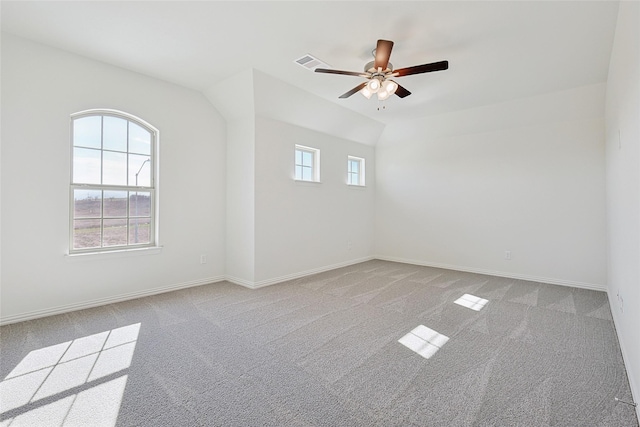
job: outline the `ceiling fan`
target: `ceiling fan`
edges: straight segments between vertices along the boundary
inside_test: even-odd
[[[366,97],[370,98],[374,93],[377,94],[379,100],[384,100],[395,93],[398,97],[403,98],[411,94],[408,90],[396,83],[392,78],[437,71],[448,70],[448,61],[442,61],[426,64],[413,66],[394,70],[392,65],[389,61],[394,42],[387,40],[378,40],[376,49],[373,52],[375,60],[366,64],[364,68],[364,72],[357,72],[318,68],[315,69],[316,72],[332,74],[346,75],[362,77],[368,79],[349,91],[340,96],[339,98],[347,98],[359,91]]]

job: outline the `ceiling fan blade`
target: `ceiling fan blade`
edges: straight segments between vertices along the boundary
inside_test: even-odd
[[[404,98],[410,95],[412,93],[400,85],[399,84],[394,94],[401,98]]]
[[[432,63],[420,65],[394,70],[392,75],[395,77],[400,77],[404,76],[424,73],[444,70],[448,70],[448,61],[441,61]]]
[[[375,52],[375,57],[374,66],[376,70],[380,69],[385,70],[388,66],[389,60],[394,43],[393,41],[383,40],[377,40],[377,46]]]
[[[332,74],[345,75],[355,76],[369,78],[369,74],[364,73],[360,72],[344,71],[340,70],[328,69],[317,68],[316,67],[315,72]]]
[[[347,98],[356,93],[366,86],[367,82],[364,82],[349,91],[340,96],[339,98],[343,98],[341,99]]]

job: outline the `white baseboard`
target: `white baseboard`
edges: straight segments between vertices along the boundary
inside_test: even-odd
[[[626,349],[626,345],[620,334],[619,328],[617,326],[619,322],[618,317],[620,315],[614,301],[617,301],[617,295],[612,295],[612,291],[606,290],[613,319],[614,327],[621,351],[624,364],[627,371],[627,378],[629,383],[633,402],[637,403],[640,402],[640,384],[636,384],[636,377],[633,370],[635,366],[629,362],[631,359]],[[636,415],[640,420],[640,406],[636,406]]]
[[[231,276],[219,276],[188,282],[103,298],[23,313],[4,317],[0,317],[0,325],[15,323],[99,306],[158,294],[190,287],[220,282],[225,280],[238,285],[252,289],[256,289],[274,284],[344,267],[375,259],[460,271],[524,280],[602,291],[607,292],[606,286],[601,285],[577,282],[556,279],[471,268],[466,267],[384,256],[369,256],[291,274],[255,282]]]
[[[231,283],[245,287],[251,289],[255,289],[254,282],[244,279],[239,278],[232,276],[225,276],[225,280]]]
[[[291,274],[264,280],[255,282],[245,280],[229,276],[226,277],[226,280],[232,283],[240,285],[251,289],[255,289],[291,280],[308,276],[315,274],[340,268],[372,260],[375,258],[370,256],[369,256],[330,265]]]
[[[78,303],[71,304],[33,311],[2,317],[0,317],[0,325],[15,323],[95,307],[158,294],[191,287],[214,283],[227,280],[226,281],[252,289],[257,289],[262,287],[335,269],[371,260],[374,257],[365,257],[340,263],[270,279],[254,282],[231,276],[219,276],[187,282],[135,292],[117,295],[112,297],[101,298]]]
[[[4,325],[65,313],[109,304],[149,296],[191,287],[219,282],[225,280],[225,276],[218,276],[209,278],[160,287],[103,298],[96,299],[83,302],[65,305],[8,316],[0,317],[0,325]]]
[[[459,271],[481,274],[509,278],[550,284],[573,287],[606,292],[607,290],[605,285],[580,282],[551,278],[497,271],[474,268],[462,266],[436,263],[425,261],[407,259],[383,256],[376,256],[375,259],[424,266]]]

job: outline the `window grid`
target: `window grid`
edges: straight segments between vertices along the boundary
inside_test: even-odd
[[[357,186],[365,186],[364,161],[365,159],[351,156],[348,156],[347,167],[347,184]]]
[[[295,150],[294,174],[295,180],[314,182],[319,182],[319,150],[313,148],[296,145]]]
[[[155,216],[154,159],[157,131],[128,114],[104,110],[95,110],[72,115],[72,148],[70,238],[70,253],[92,252],[121,249],[129,247],[149,247],[155,245]],[[95,152],[96,162],[77,152],[77,148]],[[107,134],[115,130],[120,132],[118,142],[106,141]],[[90,135],[82,135],[82,131],[87,131],[85,123],[79,123],[83,119],[88,119]],[[105,119],[113,123],[114,129],[106,129]],[[120,154],[119,161],[117,156],[110,157],[110,153]],[[132,129],[138,133],[136,143]]]

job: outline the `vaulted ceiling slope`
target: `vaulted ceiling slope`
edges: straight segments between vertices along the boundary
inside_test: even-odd
[[[497,2],[417,1],[293,2],[143,1],[139,2],[119,1],[1,1],[2,30],[32,40],[204,92],[236,74],[255,69],[382,123],[389,123],[397,119],[449,112],[606,81],[618,9],[618,1],[527,1]],[[337,69],[359,71],[372,59],[371,52],[379,38],[395,41],[391,61],[396,68],[448,59],[450,67],[447,71],[404,77],[400,83],[414,94],[403,99],[394,96],[384,103],[384,111],[378,101],[358,96],[342,99],[337,97],[362,81],[357,77],[313,73],[293,61],[309,53]]]

